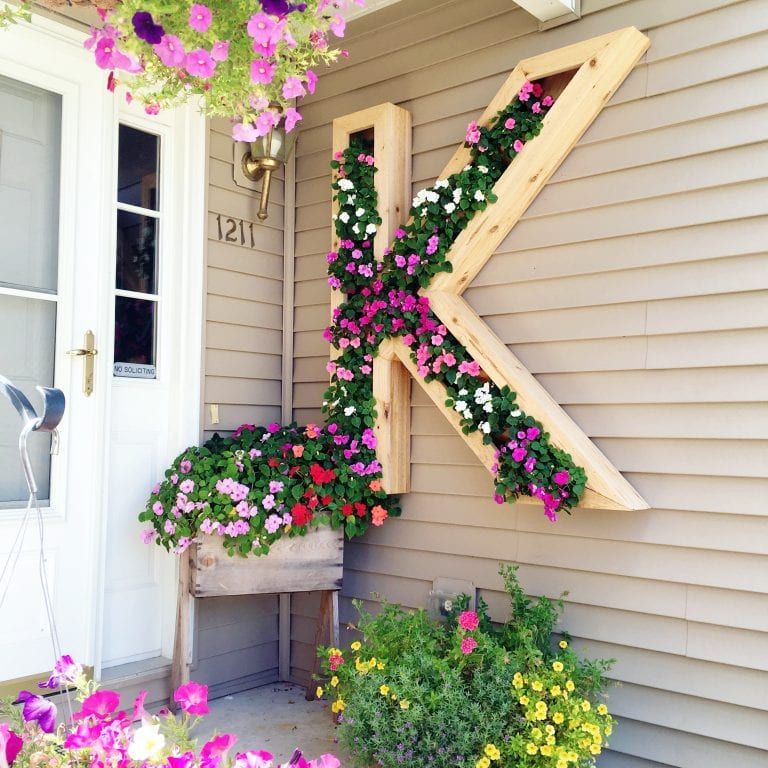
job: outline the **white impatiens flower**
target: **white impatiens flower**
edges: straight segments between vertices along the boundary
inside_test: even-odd
[[[453,198],[455,203],[458,203],[460,201],[463,191],[461,187],[457,187],[457,188],[453,190]]]
[[[465,388],[463,388],[459,390],[458,394],[461,396],[465,396],[468,394],[468,390]]]
[[[522,413],[520,409],[516,409],[510,413],[510,416],[515,417],[519,417],[521,414]]]
[[[458,413],[462,413],[467,410],[468,407],[466,401],[456,401],[454,404],[454,408]]]
[[[349,406],[344,409],[344,415],[348,417],[356,413],[356,407],[354,406]]]
[[[426,191],[426,200],[431,203],[437,203],[439,200],[439,194],[433,191]]]
[[[483,410],[487,413],[491,413],[493,410],[493,405],[491,401],[487,401],[483,406]]]
[[[445,211],[449,214],[453,213],[456,209],[456,205],[452,202],[448,202],[443,206]]]
[[[342,178],[338,180],[338,185],[341,190],[345,191],[349,191],[354,189],[354,185],[352,181],[346,178]]]
[[[490,434],[491,430],[491,425],[486,421],[482,421],[484,422],[480,422],[478,426],[480,430],[481,431],[485,434]]]
[[[340,214],[339,215],[339,219],[345,224],[349,222],[350,218],[350,216],[348,212],[345,211]]]
[[[484,174],[488,174],[489,170],[486,165],[478,165],[477,167],[480,172]]]
[[[365,209],[361,207],[358,207],[355,212],[355,214],[358,218],[362,217],[365,213]]]
[[[438,180],[435,184],[435,189],[439,189],[446,188],[449,186],[449,182],[446,180]]]
[[[135,731],[128,748],[128,754],[130,758],[138,762],[159,762],[162,758],[162,753],[165,746],[165,737],[159,733],[160,724],[145,723],[142,727]]]
[[[426,217],[428,213],[428,212],[427,208],[422,208],[420,214],[422,217]]]
[[[485,200],[485,196],[482,190],[479,189],[475,191],[474,195],[474,199],[479,202]]]
[[[356,199],[356,194],[351,194],[347,196],[347,203],[351,205],[355,203]]]
[[[369,223],[366,227],[366,234],[374,234],[377,230],[377,226],[373,223]]]
[[[468,164],[464,166],[463,171],[465,172],[471,170],[472,167],[471,164]]]
[[[492,400],[492,396],[489,391],[490,387],[490,383],[486,382],[482,387],[480,387],[475,391],[474,396],[475,403],[479,405],[484,405]]]
[[[352,228],[352,229],[354,233],[359,235],[360,233],[359,223],[355,223]]]

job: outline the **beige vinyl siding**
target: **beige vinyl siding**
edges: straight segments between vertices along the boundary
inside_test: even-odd
[[[282,174],[273,182],[268,219],[262,223],[255,217],[259,202],[253,192],[234,183],[233,146],[227,121],[214,120],[209,127],[209,171],[206,281],[203,420],[205,440],[216,432],[226,435],[243,423],[263,424],[280,420],[282,391],[281,374],[283,339],[283,260],[284,184]],[[196,629],[194,677],[209,684],[214,697],[278,679],[278,595],[211,598],[196,601]],[[219,241],[217,215],[254,222],[255,248]],[[219,424],[211,423],[211,404],[219,405]]]
[[[500,619],[508,606],[499,590],[498,561],[517,562],[527,592],[555,596],[569,590],[563,624],[584,653],[616,658],[610,704],[622,721],[600,766],[631,768],[765,766],[768,762],[768,398],[768,12],[767,0],[627,0],[582,0],[582,20],[540,33],[531,17],[504,0],[483,2],[409,0],[352,23],[346,42],[351,57],[322,78],[316,97],[305,108],[297,164],[293,415],[300,421],[319,420],[328,348],[320,334],[329,317],[324,255],[330,243],[329,156],[332,118],[387,100],[412,112],[414,191],[431,182],[518,59],[632,24],[650,35],[652,47],[466,293],[467,299],[653,506],[648,512],[578,511],[553,526],[530,504],[500,507],[491,502],[492,480],[419,389],[413,388],[412,493],[403,498],[404,516],[346,546],[342,619],[354,618],[349,599],[378,593],[408,605],[424,605],[434,577],[470,578]],[[294,677],[306,676],[313,604],[309,599],[294,607]]]

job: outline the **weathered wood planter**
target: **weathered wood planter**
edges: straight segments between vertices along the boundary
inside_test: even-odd
[[[172,681],[174,689],[189,680],[191,659],[191,611],[193,598],[280,593],[280,679],[287,680],[290,667],[290,594],[297,592],[322,591],[322,596],[315,641],[319,645],[326,625],[329,629],[329,641],[338,645],[338,593],[342,586],[343,568],[343,532],[326,526],[312,531],[305,536],[281,539],[273,545],[268,555],[257,557],[230,557],[217,537],[207,536],[181,558],[179,568],[179,587]]]

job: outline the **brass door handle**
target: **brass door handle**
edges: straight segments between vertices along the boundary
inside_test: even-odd
[[[94,357],[99,353],[95,348],[95,337],[92,331],[89,330],[85,332],[83,342],[84,348],[78,348],[67,351],[66,355],[72,357],[84,357],[83,372],[82,389],[85,396],[89,396],[93,393],[94,385]]]

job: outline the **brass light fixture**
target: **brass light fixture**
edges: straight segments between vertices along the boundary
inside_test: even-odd
[[[267,209],[272,178],[272,174],[284,164],[293,150],[298,131],[285,132],[283,121],[278,126],[272,127],[269,133],[250,143],[250,151],[244,154],[242,160],[242,170],[247,179],[255,182],[263,178],[260,207],[257,216],[262,221],[268,217]]]

